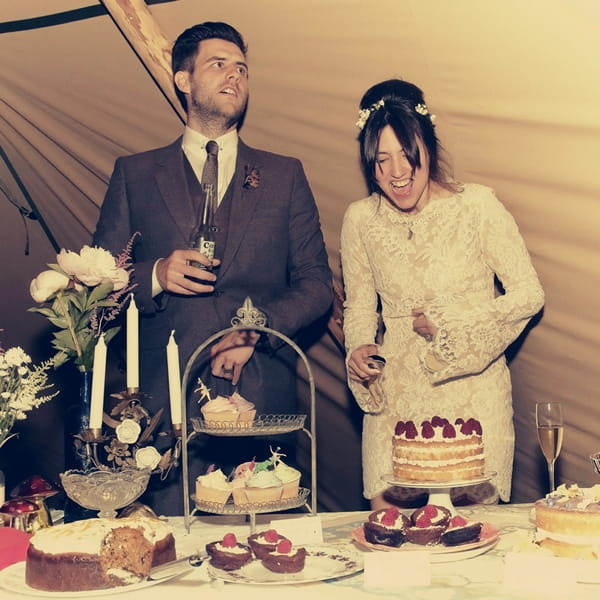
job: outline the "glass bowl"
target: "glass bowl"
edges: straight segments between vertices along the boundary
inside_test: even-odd
[[[115,517],[117,509],[127,506],[136,500],[147,488],[151,472],[145,469],[126,468],[119,470],[100,469],[87,471],[71,470],[61,473],[60,477],[63,488],[70,499],[85,508],[99,511],[98,517]]]

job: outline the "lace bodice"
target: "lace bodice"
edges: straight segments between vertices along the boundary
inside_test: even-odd
[[[502,452],[501,465],[493,470],[504,471],[503,497],[510,488],[510,464],[512,460],[512,409],[509,377],[503,353],[543,304],[543,291],[515,222],[490,188],[469,183],[461,193],[430,201],[417,216],[404,215],[376,195],[352,203],[346,212],[342,228],[341,247],[345,292],[344,331],[348,355],[359,345],[375,342],[379,323],[378,300],[385,332],[379,352],[388,359],[382,386],[386,404],[381,411],[377,398],[362,386],[348,382],[358,403],[372,419],[378,411],[379,420],[364,419],[363,458],[365,462],[365,494],[381,491],[380,468],[374,478],[368,476],[368,463],[387,458],[394,418],[428,418],[445,410],[444,416],[475,416],[489,425],[485,451],[490,463],[498,462],[487,451]],[[412,330],[412,309],[421,307],[439,329],[432,343],[428,343]],[[506,434],[491,433],[500,423],[509,430]],[[501,284],[504,293],[498,292],[496,278]]]

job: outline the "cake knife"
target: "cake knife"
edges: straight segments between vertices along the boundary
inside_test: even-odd
[[[207,557],[196,553],[160,565],[151,569],[149,576],[149,580],[160,580],[176,576],[203,564]]]

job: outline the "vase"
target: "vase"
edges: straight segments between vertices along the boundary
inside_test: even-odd
[[[77,400],[68,408],[69,412],[65,434],[65,462],[66,470],[73,469],[88,471],[94,467],[89,448],[78,436],[89,428],[89,421],[91,400],[92,370],[79,372],[79,384]],[[78,505],[67,496],[65,500],[64,511],[64,521],[68,522],[95,517],[96,512],[84,508]]]

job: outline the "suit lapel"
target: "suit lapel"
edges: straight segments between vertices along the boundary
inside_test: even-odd
[[[219,272],[222,277],[233,263],[251,219],[262,196],[260,188],[245,187],[246,167],[261,169],[261,165],[257,163],[258,154],[254,152],[239,139],[235,173],[230,184],[232,187],[231,192],[232,196],[230,217],[228,227],[227,241]]]
[[[167,210],[171,215],[176,226],[184,240],[186,247],[190,241],[190,237],[195,225],[195,212],[192,198],[188,189],[184,167],[184,157],[181,145],[181,137],[172,144],[165,148],[164,152],[157,162],[157,168],[155,174],[155,180]]]

